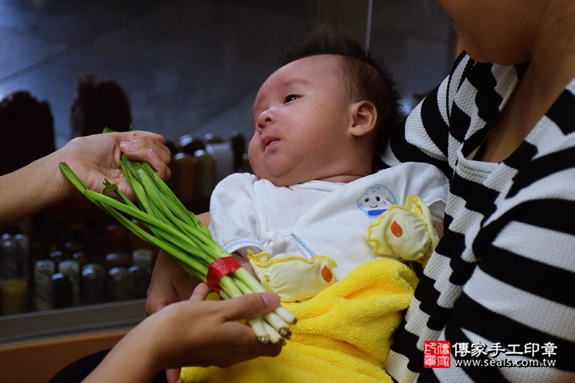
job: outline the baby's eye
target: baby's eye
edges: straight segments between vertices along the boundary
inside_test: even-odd
[[[295,100],[299,98],[299,96],[295,95],[289,95],[285,97],[284,102],[285,103],[287,103]]]

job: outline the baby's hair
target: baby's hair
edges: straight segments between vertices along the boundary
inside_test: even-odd
[[[375,171],[381,168],[380,152],[382,153],[392,130],[404,116],[399,101],[399,94],[396,88],[396,84],[389,71],[380,60],[376,59],[357,41],[322,27],[311,33],[307,38],[298,40],[278,56],[277,67],[279,68],[299,59],[316,55],[329,54],[340,56],[344,59],[342,69],[347,81],[347,86],[350,96],[358,100],[368,100],[375,105],[378,115],[378,119],[375,130],[373,167]]]

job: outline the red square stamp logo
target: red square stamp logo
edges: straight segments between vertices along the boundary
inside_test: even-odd
[[[450,341],[445,341],[437,340],[431,341],[427,340],[429,341],[424,341],[424,368],[450,368],[450,352],[451,346]]]

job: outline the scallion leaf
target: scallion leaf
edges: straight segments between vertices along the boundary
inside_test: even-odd
[[[188,211],[171,190],[160,178],[148,163],[130,160],[122,153],[121,166],[125,177],[132,189],[137,200],[134,204],[108,180],[104,180],[103,194],[89,190],[66,163],[60,163],[60,170],[83,195],[114,218],[134,234],[145,241],[163,250],[172,256],[183,269],[206,283],[209,266],[218,258],[231,256],[222,247],[213,240],[209,231],[192,212]],[[255,334],[260,341],[277,343],[289,338],[291,334],[289,325],[296,322],[296,317],[281,305],[274,311],[249,320]],[[221,297],[227,299],[246,294],[266,291],[259,282],[246,269],[241,268],[221,278],[219,284]],[[105,195],[112,192],[118,195],[118,199]],[[136,220],[149,230],[145,230],[131,220]]]

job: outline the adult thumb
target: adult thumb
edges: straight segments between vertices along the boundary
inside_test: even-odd
[[[246,319],[252,319],[263,313],[271,311],[278,307],[280,304],[280,298],[277,294],[269,292],[265,292],[261,293],[257,293],[249,294],[224,301],[221,303],[225,304],[224,310],[227,318],[231,320]]]

